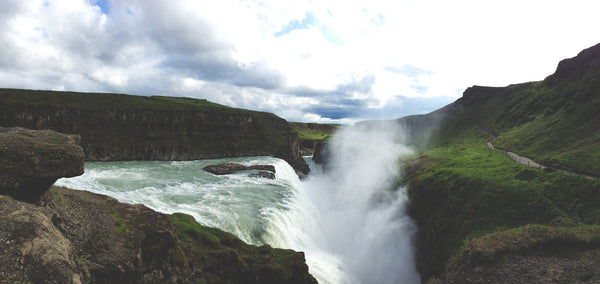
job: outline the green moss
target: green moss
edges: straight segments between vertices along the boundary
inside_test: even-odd
[[[84,274],[86,279],[91,279],[91,275],[89,271],[88,264],[86,258],[83,256],[81,255],[77,257],[77,262],[79,266],[82,270]]]
[[[197,223],[193,217],[186,214],[176,213],[171,215],[170,214],[170,219],[176,227],[178,236],[185,241],[197,243],[199,245],[213,249],[220,249],[224,247],[220,240],[229,240],[229,244],[236,241],[231,241],[238,238],[233,235],[214,228],[203,226]]]
[[[234,235],[215,228],[206,227],[197,223],[192,216],[180,213],[176,213],[169,216],[176,229],[177,236],[181,240],[182,248],[190,261],[195,262],[194,267],[203,269],[204,273],[201,278],[209,283],[239,277],[257,280],[268,275],[267,279],[289,279],[295,279],[301,271],[297,271],[298,261],[304,262],[304,258],[299,258],[295,251],[282,249],[275,249],[265,245],[259,247],[246,244]],[[238,276],[224,275],[228,273],[243,274]],[[214,267],[219,267],[218,271],[213,271]],[[233,282],[245,282],[239,279]]]
[[[114,228],[112,231],[113,234],[124,235],[130,233],[133,227],[131,225],[127,223],[126,219],[122,216],[120,211],[106,203],[105,207],[114,221]],[[132,243],[127,245],[131,247],[135,245]]]
[[[55,190],[50,190],[51,200],[55,200],[64,205],[67,205],[68,203],[68,202],[61,193]]]

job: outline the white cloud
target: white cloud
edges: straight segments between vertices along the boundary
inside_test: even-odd
[[[462,90],[474,84],[500,86],[543,78],[553,72],[559,60],[576,55],[581,50],[597,43],[596,30],[600,23],[596,1],[519,1],[485,2],[472,0],[446,1],[273,1],[216,1],[102,0],[102,10],[95,0],[6,0],[0,13],[0,86],[36,89],[62,89],[78,91],[103,91],[149,95],[164,95],[200,97],[231,106],[274,112],[287,119],[324,122],[373,118],[390,118],[408,114],[411,108],[416,112],[422,112],[424,107],[434,109],[461,95]],[[289,23],[304,24],[300,29]]]

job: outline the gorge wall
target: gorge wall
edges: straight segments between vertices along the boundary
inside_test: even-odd
[[[10,127],[19,126],[34,129],[49,129],[81,136],[81,145],[88,161],[133,160],[188,160],[245,156],[274,156],[285,160],[299,172],[306,174],[310,170],[300,155],[300,143],[298,137],[285,120],[273,114],[231,108],[201,100],[185,98],[155,97],[145,97],[115,94],[107,94],[0,89],[0,126]]]

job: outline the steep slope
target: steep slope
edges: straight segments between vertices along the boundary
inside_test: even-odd
[[[284,159],[297,170],[304,173],[309,171],[299,152],[299,141],[297,135],[290,127],[286,121],[272,114],[232,108],[197,99],[166,97],[147,97],[116,94],[84,93],[4,89],[0,89],[0,126],[20,126],[33,129],[51,129],[65,133],[80,134],[87,160],[97,161],[120,160],[186,160],[240,156],[270,155]]]
[[[409,214],[418,222],[417,251],[418,267],[423,279],[443,283],[481,283],[502,279],[511,282],[539,282],[558,281],[569,282],[600,281],[600,275],[597,269],[600,263],[600,182],[580,175],[569,175],[549,169],[537,169],[516,163],[500,151],[493,150],[485,146],[490,137],[482,129],[486,129],[496,135],[495,145],[554,167],[600,177],[600,44],[583,51],[576,57],[561,61],[555,73],[542,81],[512,85],[500,88],[474,86],[466,90],[462,98],[440,110],[426,115],[402,118],[394,122],[408,128],[411,135],[408,140],[420,152],[404,164],[405,174],[401,182],[407,185],[410,199]]]
[[[600,177],[600,44],[582,51],[578,56],[560,62],[555,73],[542,81],[509,86],[501,88],[472,87],[466,90],[463,97],[455,103],[464,109],[463,114],[465,118],[474,121],[498,136],[495,145],[531,158],[541,163],[564,169]]]

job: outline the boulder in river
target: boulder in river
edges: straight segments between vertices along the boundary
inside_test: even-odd
[[[240,164],[234,163],[220,163],[222,164],[211,165],[204,167],[205,171],[218,175],[231,174],[235,172],[247,170],[256,170],[270,172],[274,174],[276,171],[274,166],[270,165],[254,165],[248,166]]]

